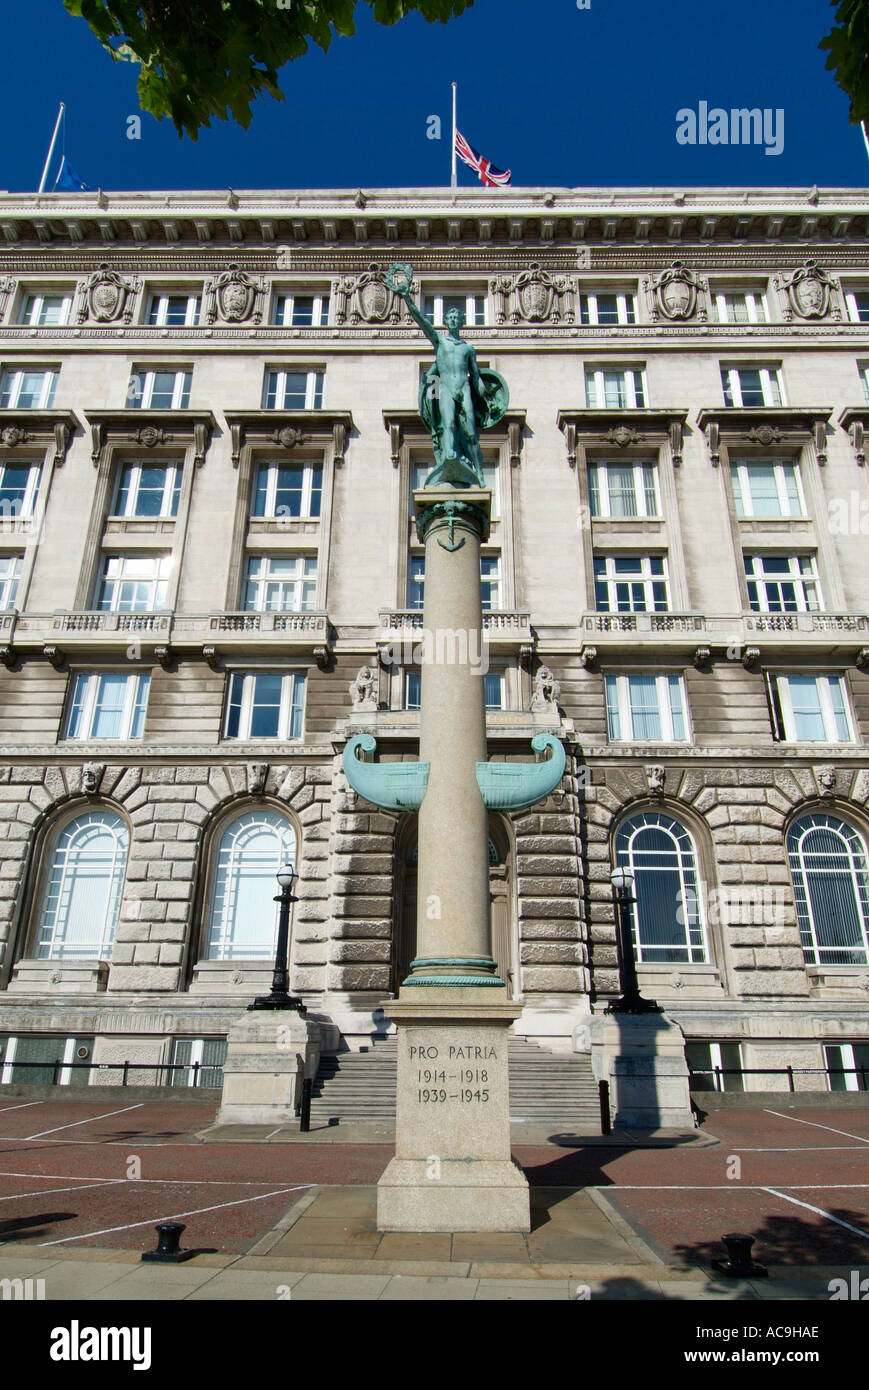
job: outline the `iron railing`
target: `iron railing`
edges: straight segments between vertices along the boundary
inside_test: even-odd
[[[10,1070],[13,1074],[10,1081],[2,1084],[12,1084],[15,1072],[20,1069],[52,1070],[52,1085],[59,1085],[59,1075],[65,1070],[110,1071],[121,1072],[120,1086],[128,1086],[130,1072],[156,1072],[155,1086],[160,1086],[163,1072],[169,1075],[168,1085],[178,1085],[172,1079],[172,1074],[178,1071],[192,1073],[192,1079],[187,1083],[193,1088],[206,1086],[210,1089],[218,1087],[222,1080],[223,1068],[221,1064],[207,1064],[196,1062],[190,1064],[174,1063],[147,1064],[136,1061],[127,1061],[114,1063],[47,1061],[35,1062],[11,1060],[0,1068],[0,1072]],[[205,1073],[218,1073],[211,1082],[202,1080]]]

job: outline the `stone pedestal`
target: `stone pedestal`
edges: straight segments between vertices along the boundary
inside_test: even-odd
[[[595,1016],[591,1024],[592,1063],[596,1079],[609,1081],[610,1109],[614,1129],[694,1129],[695,1123],[691,1107],[684,1037],[679,1026],[665,1015],[649,1013],[640,1015],[618,1014]]]
[[[433,987],[421,1001],[403,999],[389,1005],[390,1016],[398,1023],[396,1154],[378,1183],[377,1224],[380,1231],[530,1231],[530,1208],[528,1182],[510,1154],[507,1033],[520,1010],[504,1001],[491,1002],[492,989],[453,989]]]
[[[301,1095],[302,1080],[317,1069],[320,1047],[320,1025],[306,1019],[294,1010],[265,1010],[245,1013],[228,1029],[227,1052],[223,1070],[223,1090],[216,1124],[281,1124],[295,1119],[295,1107]]]

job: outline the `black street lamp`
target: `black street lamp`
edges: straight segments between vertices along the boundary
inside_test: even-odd
[[[640,995],[632,940],[631,919],[631,908],[636,900],[632,894],[634,875],[629,869],[617,868],[610,874],[616,901],[618,931],[618,950],[621,996],[606,1007],[605,1013],[645,1014],[663,1012],[655,1001],[645,999]]]
[[[292,864],[285,862],[278,868],[277,877],[281,892],[273,900],[280,904],[279,926],[271,991],[267,996],[259,996],[248,1006],[248,1010],[272,1009],[277,1010],[294,1009],[305,1015],[303,1003],[289,993],[288,947],[289,943],[289,926],[291,905],[299,900],[293,895],[293,888],[298,876]]]

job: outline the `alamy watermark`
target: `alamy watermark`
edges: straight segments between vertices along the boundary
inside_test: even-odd
[[[676,114],[676,142],[682,145],[763,145],[765,155],[779,156],[784,150],[784,110],[780,108],[731,108],[711,107],[705,100],[699,102],[696,112],[693,108],[681,108]]]
[[[483,676],[489,671],[489,644],[484,633],[477,629],[423,629],[415,629],[413,636],[386,643],[381,649],[380,658],[384,666],[462,665],[470,667],[473,674]]]

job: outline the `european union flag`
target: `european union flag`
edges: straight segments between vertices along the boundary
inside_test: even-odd
[[[54,185],[54,191],[94,191],[82,179],[71,165],[65,154],[62,158],[60,169]]]

